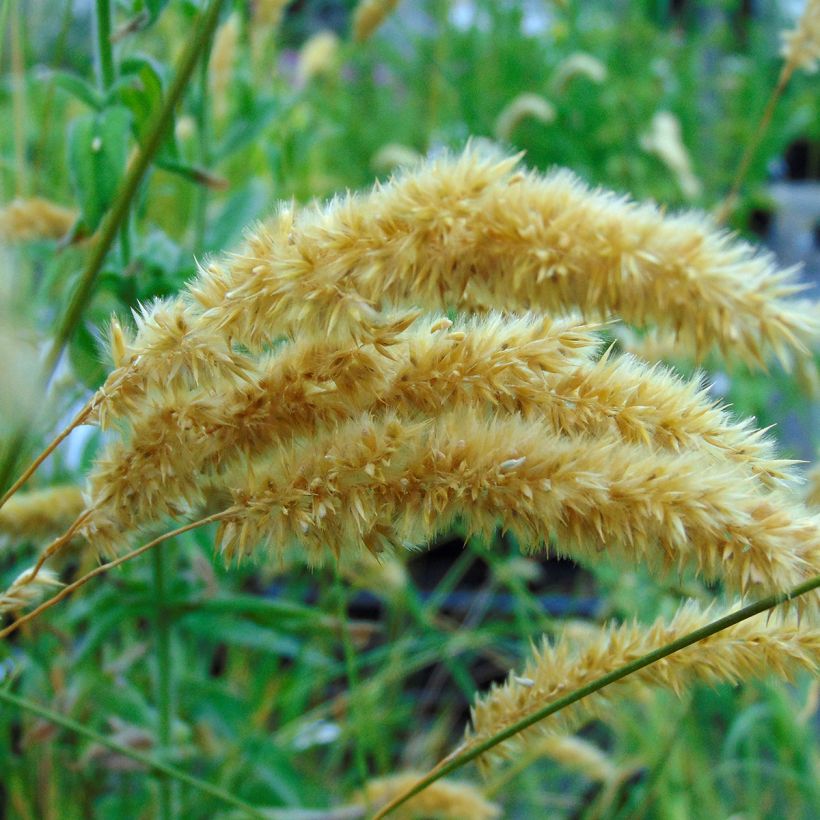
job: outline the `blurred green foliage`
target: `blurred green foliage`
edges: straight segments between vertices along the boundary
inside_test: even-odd
[[[263,31],[251,2],[224,3],[240,22],[238,45],[220,87],[204,58],[101,276],[31,438],[40,446],[84,395],[103,381],[108,364],[100,330],[113,312],[125,320],[138,304],[174,293],[195,271],[196,261],[237,244],[245,226],[273,211],[278,200],[304,201],[372,183],[375,159],[386,144],[398,143],[420,153],[462,146],[468,137],[492,139],[498,114],[521,92],[541,94],[556,108],[554,122],[521,121],[510,140],[531,167],[568,166],[589,182],[670,205],[712,207],[725,193],[779,71],[779,4],[722,2],[527,2],[407,0],[371,41],[357,45],[348,40],[350,2],[293,2],[280,31]],[[423,556],[412,556],[406,584],[367,592],[332,571],[263,565],[223,569],[211,559],[211,532],[182,536],[169,552],[166,596],[158,602],[149,562],[137,562],[109,575],[0,646],[0,683],[135,748],[156,750],[157,680],[166,662],[173,680],[171,762],[262,807],[335,806],[347,800],[365,776],[430,765],[449,749],[463,727],[471,694],[521,659],[531,638],[579,615],[652,618],[705,591],[689,577],[665,587],[641,571],[606,565],[549,579],[534,560],[527,575],[514,570],[521,556],[507,538],[488,545],[470,542],[444,574],[433,578]],[[115,82],[106,89],[95,73],[93,4],[72,0],[4,1],[0,117],[15,126],[0,129],[0,189],[4,199],[37,195],[76,208],[79,219],[67,239],[15,246],[9,260],[31,323],[47,339],[87,257],[89,238],[112,203],[130,157],[164,96],[178,54],[202,4],[193,0],[124,0],[113,4]],[[694,690],[681,702],[665,695],[624,707],[587,732],[618,761],[637,761],[634,775],[605,805],[586,780],[542,760],[515,777],[497,796],[511,817],[818,817],[816,681],[787,686],[763,682]],[[30,715],[0,706],[0,804],[12,818],[157,817],[157,781],[128,760]],[[745,204],[760,198],[769,166],[795,138],[820,139],[816,79],[795,76],[750,171]],[[800,381],[782,372],[754,375],[734,370],[725,391],[740,414],[756,414],[762,426],[807,409]],[[656,112],[674,112],[703,192],[688,202],[674,173],[640,145]],[[97,433],[76,437],[47,464],[35,484],[80,480],[102,441]],[[298,50],[307,37],[328,26],[342,38],[336,63],[305,82],[299,77]],[[229,816],[219,802],[185,786],[174,794],[177,817]],[[593,56],[607,71],[602,83],[582,74],[557,84],[565,60],[578,52]],[[3,583],[31,564],[37,544],[14,543],[0,553]],[[92,559],[75,549],[63,566],[68,577],[88,568]],[[170,658],[161,659],[154,646],[163,628],[170,638]],[[463,611],[451,603],[458,590],[474,592]]]

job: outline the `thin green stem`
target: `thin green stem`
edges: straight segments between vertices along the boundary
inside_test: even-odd
[[[198,80],[198,101],[196,113],[197,143],[198,162],[203,169],[210,169],[209,121],[209,95],[208,82],[209,60],[211,43],[209,39],[200,57]],[[194,251],[200,255],[204,250],[207,228],[207,215],[208,187],[204,185],[198,185],[195,191],[195,216]]]
[[[791,63],[785,63],[781,71],[777,83],[772,91],[755,132],[747,145],[736,172],[731,189],[717,213],[716,220],[720,223],[725,222],[733,210],[752,161],[765,135],[772,120],[777,104],[791,77],[794,72],[795,66]]]
[[[96,50],[98,82],[100,88],[104,93],[112,86],[115,80],[115,68],[111,36],[111,5],[110,0],[96,0],[95,32],[96,36]]]
[[[242,811],[249,817],[265,819],[268,815],[228,792],[136,749],[121,744],[64,715],[0,688],[0,701],[38,716],[79,736],[99,744],[125,757],[138,762],[155,774],[170,778],[191,787],[224,803]]]
[[[334,565],[335,579],[334,589],[337,605],[337,618],[340,626],[351,710],[354,725],[361,728],[354,733],[354,757],[361,786],[364,786],[368,778],[367,754],[365,746],[370,734],[370,723],[367,715],[362,714],[356,655],[349,629],[346,594],[339,571],[338,565]]]
[[[60,323],[52,346],[46,358],[46,377],[49,381],[62,353],[92,294],[97,277],[118,230],[127,214],[141,182],[154,156],[160,148],[173,118],[174,110],[181,99],[200,55],[216,25],[223,0],[212,0],[211,4],[200,20],[200,24],[184,50],[175,76],[164,102],[147,130],[143,147],[138,152],[118,192],[111,209],[104,219],[90,258]]]
[[[789,591],[770,595],[718,619],[628,663],[533,712],[483,741],[463,745],[459,747],[416,783],[385,806],[372,819],[379,820],[425,789],[429,785],[479,757],[501,743],[551,715],[592,694],[668,656],[738,623],[820,587],[820,574]]]
[[[156,670],[155,693],[157,708],[157,747],[161,755],[167,756],[171,750],[172,744],[173,699],[172,688],[171,615],[168,609],[168,598],[166,581],[169,576],[169,543],[158,545],[153,552],[154,625]],[[174,816],[174,796],[171,782],[166,776],[158,778],[159,796],[159,806],[158,817],[162,820],[171,820]]]

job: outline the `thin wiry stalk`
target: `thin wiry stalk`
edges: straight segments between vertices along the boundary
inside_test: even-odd
[[[136,549],[105,564],[99,566],[77,580],[63,587],[60,592],[7,626],[0,631],[0,638],[4,638],[52,607],[94,578],[149,551],[165,541],[178,535],[220,520],[225,513],[218,513],[177,528],[158,537]]]
[[[25,712],[29,712],[72,733],[105,747],[124,757],[135,761],[146,767],[148,771],[170,778],[203,794],[214,798],[233,808],[240,810],[248,816],[265,820],[270,820],[268,813],[261,811],[225,790],[191,775],[163,761],[132,747],[117,742],[60,713],[12,693],[5,688],[0,688],[0,701]]]
[[[267,463],[251,462],[228,477],[236,504],[226,513],[217,538],[227,559],[253,554],[266,545],[277,551],[298,542],[310,562],[321,562],[328,552],[354,554],[364,546],[372,552],[422,544],[461,521],[470,533],[489,537],[499,525],[516,533],[524,544],[536,549],[555,536],[562,552],[582,560],[596,560],[603,549],[615,559],[643,562],[656,569],[694,568],[707,580],[721,579],[729,588],[742,593],[784,590],[820,569],[820,520],[800,507],[759,491],[736,467],[721,465],[699,452],[665,453],[625,444],[614,438],[558,437],[541,423],[507,415],[489,419],[483,411],[459,409],[431,420],[408,420],[389,414],[376,420],[366,415],[318,437],[280,451]]]
[[[676,639],[641,656],[540,708],[494,735],[475,743],[461,746],[445,758],[428,774],[374,815],[373,820],[382,819],[433,783],[494,749],[500,744],[532,726],[608,686],[707,638],[781,604],[791,601],[820,587],[820,574],[786,592],[778,593],[759,600]]]
[[[587,698],[503,745],[497,746],[481,763],[486,766],[496,758],[505,757],[544,731],[572,731],[589,718],[605,714],[613,705],[613,698],[632,696],[652,687],[670,688],[679,695],[695,681],[736,681],[773,672],[785,677],[798,668],[813,669],[820,661],[820,631],[808,621],[798,622],[797,613],[792,612],[780,621],[758,617],[711,636],[662,663],[640,670],[602,695]],[[560,637],[554,645],[545,639],[519,674],[511,673],[507,681],[477,699],[472,712],[472,727],[466,732],[466,743],[479,742],[522,718],[541,705],[681,635],[706,625],[715,615],[713,606],[702,610],[690,600],[681,606],[671,621],[658,620],[649,627],[636,623],[609,626],[580,641]]]

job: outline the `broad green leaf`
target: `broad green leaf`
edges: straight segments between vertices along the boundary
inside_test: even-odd
[[[88,82],[84,79],[72,73],[65,71],[55,71],[51,75],[56,86],[62,89],[93,109],[99,111],[103,109],[104,105],[104,99],[97,90]]]
[[[143,145],[155,113],[161,108],[163,99],[163,83],[161,66],[151,57],[140,54],[124,59],[120,65],[120,78],[112,92],[119,101],[131,111],[135,135],[139,143]],[[169,158],[175,158],[179,155],[172,123],[162,147],[159,152]]]
[[[85,115],[74,120],[69,130],[68,149],[69,170],[77,199],[81,207],[83,221],[90,232],[94,231],[113,202],[126,165],[131,115],[127,108],[116,106],[95,114]]]

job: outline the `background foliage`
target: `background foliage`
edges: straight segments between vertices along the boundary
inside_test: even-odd
[[[569,166],[587,181],[670,205],[714,206],[729,187],[742,147],[754,131],[777,74],[782,9],[776,3],[530,2],[407,0],[371,41],[355,44],[349,36],[350,2],[292,2],[279,30],[260,24],[260,1],[224,3],[217,43],[229,24],[237,33],[230,55],[204,54],[98,280],[45,402],[31,415],[26,447],[33,453],[103,378],[109,364],[100,330],[114,312],[125,322],[136,304],[176,292],[206,255],[236,245],[246,225],[270,212],[281,198],[303,201],[362,186],[387,173],[381,149],[394,142],[420,154],[463,145],[468,136],[492,139],[498,115],[519,93],[539,93],[555,107],[554,121],[522,120],[509,137],[531,167]],[[367,777],[434,763],[462,730],[473,693],[498,678],[524,655],[530,638],[573,619],[650,618],[673,611],[681,597],[708,597],[691,577],[661,587],[642,572],[604,564],[590,572],[564,562],[522,557],[508,536],[486,544],[453,538],[377,570],[305,570],[296,563],[224,569],[212,559],[212,532],[183,535],[163,553],[116,571],[0,646],[2,684],[137,750],[157,751],[158,727],[171,716],[168,760],[260,807],[317,807],[343,804]],[[47,340],[83,270],[91,242],[165,93],[202,3],[191,0],[124,0],[111,4],[114,38],[109,69],[93,35],[98,7],[80,0],[2,1],[1,113],[0,176],[2,198],[41,196],[77,210],[77,222],[65,238],[13,245],[2,259],[12,278],[16,313],[36,338]],[[624,708],[585,733],[630,775],[613,795],[548,759],[500,773],[487,786],[511,817],[812,817],[818,814],[816,682],[802,680],[792,687],[763,681],[692,691],[680,700],[662,694]],[[157,817],[158,783],[133,761],[30,714],[0,707],[0,802],[9,818]],[[816,79],[796,75],[754,162],[734,226],[746,232],[770,209],[766,173],[783,173],[789,145],[815,145],[806,164],[817,175],[820,128]],[[816,446],[816,415],[800,379],[777,370],[757,376],[738,370],[710,374],[740,415],[756,415],[761,426],[787,419],[786,451],[806,457]],[[702,192],[687,199],[675,174],[641,144],[658,110],[676,114]],[[96,433],[78,434],[39,473],[34,486],[78,481],[101,445]],[[191,818],[221,816],[222,804],[188,787],[174,787],[175,814]],[[336,32],[339,47],[330,60],[309,70],[298,52],[307,38],[325,28]],[[607,70],[603,83],[584,76],[556,83],[566,59],[579,51],[594,56]],[[0,551],[3,585],[29,565],[37,544],[17,540]],[[93,565],[78,547],[67,560],[67,574]],[[170,685],[170,703],[158,696],[164,678]]]

